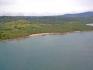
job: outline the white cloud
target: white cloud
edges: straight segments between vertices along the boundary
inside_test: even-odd
[[[72,13],[81,12],[89,10],[93,10],[93,8],[90,6],[92,6],[92,2],[89,2],[89,0],[15,0],[15,3],[14,0],[5,0],[3,1],[4,2],[0,1],[1,2],[3,3],[0,3],[4,5],[0,7],[1,12],[5,12],[16,13],[24,13],[26,15],[30,15],[28,14],[33,15],[52,15],[57,14]],[[4,3],[8,3],[9,4],[4,4]]]

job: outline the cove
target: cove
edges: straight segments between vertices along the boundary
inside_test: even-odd
[[[0,41],[0,70],[93,70],[93,32],[73,32],[75,33],[70,33],[62,35],[50,35],[38,36],[26,38],[18,40],[12,40]]]

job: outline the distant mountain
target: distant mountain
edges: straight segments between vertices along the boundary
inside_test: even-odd
[[[93,17],[93,12],[83,12],[83,13],[71,14],[66,14],[62,16],[64,17]]]
[[[74,22],[72,23],[78,23],[76,22],[81,23],[93,23],[93,12],[84,12],[84,13],[70,14],[61,15],[53,16],[0,16],[0,23],[5,23],[6,22],[20,20],[27,20],[32,22],[41,23],[46,23],[44,24],[48,23],[50,24],[59,23],[67,23],[72,22],[70,23]]]

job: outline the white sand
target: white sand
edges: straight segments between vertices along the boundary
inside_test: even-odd
[[[93,24],[85,24],[88,26],[93,26]]]
[[[51,35],[65,35],[63,34],[73,33],[71,32],[66,32],[62,33],[41,33],[29,35],[29,37],[40,36]],[[80,31],[73,31],[76,32],[82,32]]]

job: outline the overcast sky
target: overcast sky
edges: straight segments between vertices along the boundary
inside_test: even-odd
[[[0,0],[0,14],[7,15],[15,15],[13,14],[18,15],[18,14],[21,15],[30,15],[34,16],[38,15],[36,16],[45,15],[57,15],[69,13],[76,13],[88,11],[93,11],[93,0]]]

